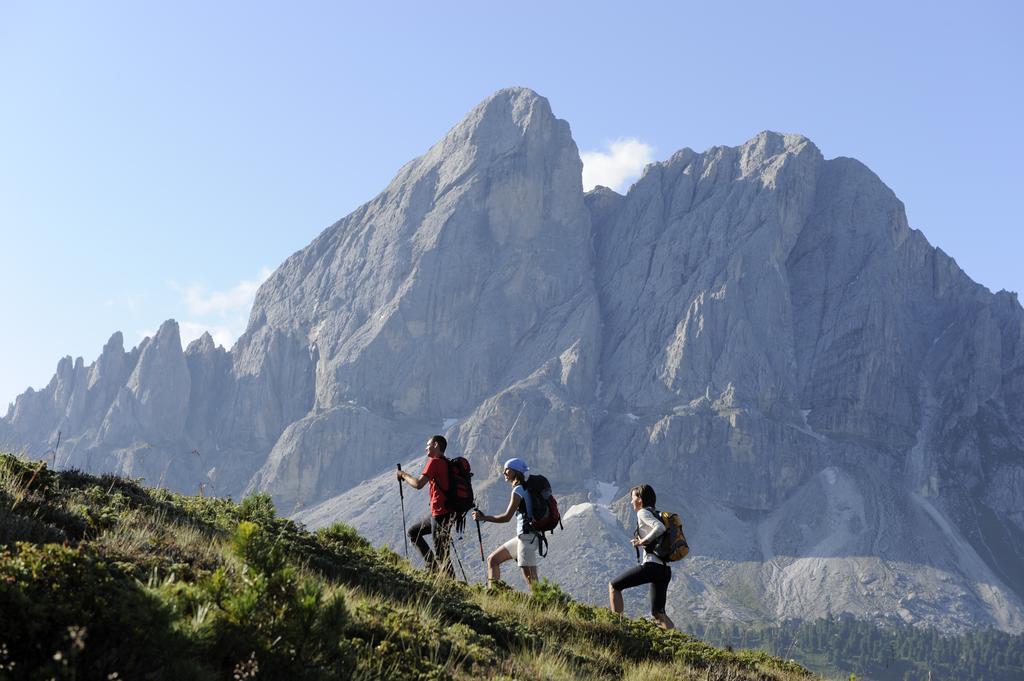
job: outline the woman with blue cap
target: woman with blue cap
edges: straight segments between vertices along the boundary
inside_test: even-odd
[[[473,519],[477,521],[504,523],[516,515],[516,536],[489,555],[487,563],[488,567],[488,587],[500,579],[500,565],[508,561],[516,560],[527,583],[531,586],[537,579],[538,551],[541,539],[531,528],[533,513],[531,494],[525,489],[524,484],[529,474],[529,468],[522,458],[512,458],[505,462],[503,469],[503,477],[513,487],[509,504],[505,512],[497,516],[489,516],[476,509],[473,513]]]

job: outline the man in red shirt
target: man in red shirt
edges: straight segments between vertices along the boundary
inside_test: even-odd
[[[418,478],[402,470],[397,471],[397,480],[406,482],[415,489],[420,489],[429,482],[430,506],[430,515],[408,528],[408,536],[420,551],[428,567],[433,570],[441,571],[454,579],[455,574],[449,558],[450,536],[451,525],[455,515],[446,509],[444,490],[449,489],[449,477],[448,462],[444,455],[447,444],[446,439],[440,435],[434,435],[426,442],[427,463]],[[432,533],[434,537],[434,551],[432,552],[423,535]]]

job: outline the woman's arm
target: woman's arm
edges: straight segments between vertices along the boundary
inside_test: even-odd
[[[507,522],[513,517],[523,499],[513,491],[510,499],[509,506],[503,514],[496,516],[488,516],[482,513],[474,513],[474,519],[490,522],[499,523]]]
[[[649,509],[645,508],[638,511],[638,521],[643,525],[644,529],[650,528],[646,535],[638,539],[637,545],[648,545],[663,534],[666,530],[665,525]]]

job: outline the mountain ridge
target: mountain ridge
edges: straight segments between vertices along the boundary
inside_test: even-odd
[[[47,390],[23,394],[0,424],[0,439],[41,456],[63,431],[59,464],[142,476],[184,490],[203,484],[219,495],[268,490],[283,512],[301,514],[327,502],[373,540],[402,541],[393,530],[362,526],[342,508],[364,484],[381,489],[374,502],[383,512],[397,503],[383,482],[395,460],[406,460],[426,435],[442,431],[474,465],[483,499],[501,504],[500,461],[523,453],[571,501],[585,501],[598,484],[616,484],[621,495],[635,482],[657,480],[660,498],[683,513],[697,548],[675,607],[691,612],[729,611],[740,618],[900,611],[904,619],[958,630],[989,623],[1012,632],[1024,627],[1024,514],[1024,314],[1014,294],[988,292],[908,224],[902,202],[869,168],[851,158],[828,159],[804,136],[763,131],[741,146],[682,151],[649,166],[624,196],[605,188],[583,193],[579,154],[568,127],[534,91],[512,88],[485,99],[422,156],[403,165],[387,188],[288,258],[259,289],[247,329],[229,352],[202,338],[182,352],[173,323],[128,353],[116,333],[94,365],[62,360]],[[566,586],[575,594],[601,599],[583,573]],[[574,568],[556,555],[548,560],[566,575]],[[590,566],[592,576],[613,570],[610,563]],[[581,512],[581,528],[600,521]]]

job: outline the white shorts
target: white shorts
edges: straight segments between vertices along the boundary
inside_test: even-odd
[[[519,567],[536,567],[539,561],[538,554],[540,542],[538,535],[531,533],[525,533],[506,542],[502,547],[508,551],[512,558],[516,560]]]

